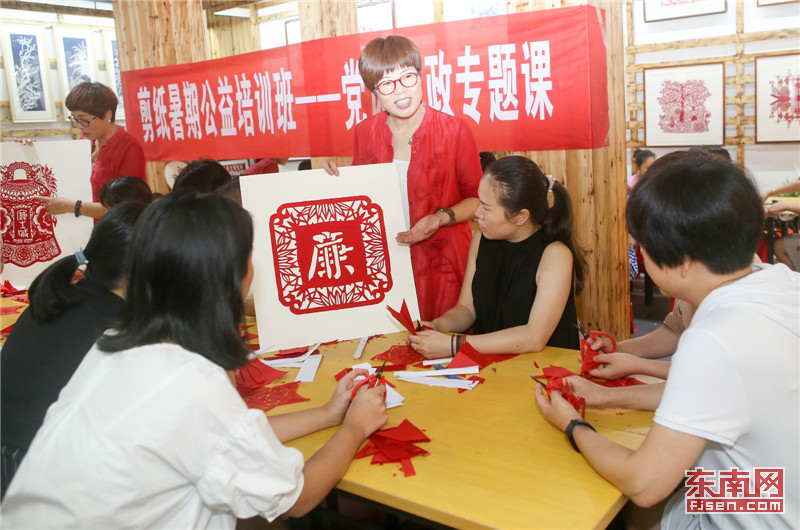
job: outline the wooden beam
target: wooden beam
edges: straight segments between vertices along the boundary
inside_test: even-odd
[[[202,4],[202,8],[212,13],[212,14],[221,11],[241,7],[248,7],[256,2],[253,0],[203,0]]]
[[[91,16],[109,18],[114,18],[113,11],[109,10],[102,10],[87,8],[70,7],[52,4],[43,4],[14,0],[3,0],[0,6],[4,9],[23,10],[27,11],[86,16]]]

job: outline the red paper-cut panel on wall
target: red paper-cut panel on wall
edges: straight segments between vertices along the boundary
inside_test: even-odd
[[[779,123],[786,122],[787,128],[794,120],[800,120],[800,76],[791,74],[789,71],[786,76],[776,76],[775,80],[770,82],[771,107],[770,117]]]
[[[685,82],[665,81],[662,87],[658,100],[661,110],[659,117],[659,127],[666,133],[699,133],[708,132],[711,113],[705,108],[706,101],[711,94],[703,80],[689,80]]]
[[[33,198],[35,196],[54,197],[58,194],[56,178],[50,168],[44,165],[33,165],[19,161],[6,165],[0,165],[0,196],[2,203],[0,210],[0,223],[3,244],[2,261],[21,267],[26,267],[36,262],[47,262],[60,255],[61,251],[54,233],[56,218],[48,214],[43,203]]]
[[[381,302],[393,285],[382,209],[365,196],[348,197],[295,203],[282,205],[270,218],[269,224],[279,301],[296,315],[377,304]]]

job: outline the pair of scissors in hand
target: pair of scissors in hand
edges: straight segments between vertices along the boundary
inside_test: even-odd
[[[599,331],[595,331],[587,332],[582,326],[578,320],[576,326],[583,338],[581,341],[581,358],[585,357],[585,352],[589,349],[591,349],[592,339],[596,340],[601,337],[606,337],[611,341],[612,345],[611,351],[609,351],[605,348],[601,348],[599,351],[603,353],[612,353],[616,352],[616,341],[610,334]]]
[[[366,384],[368,388],[373,388],[381,384],[386,385],[386,381],[383,376],[384,368],[386,364],[386,361],[384,361],[381,367],[377,370],[375,374],[370,375],[358,382],[355,386],[351,394],[351,401],[354,399],[360,387]]]

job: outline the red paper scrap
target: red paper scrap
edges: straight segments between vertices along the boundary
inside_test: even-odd
[[[581,368],[581,375],[586,375],[589,371],[594,369],[601,365],[600,363],[595,361],[595,357],[601,352],[593,350],[592,348],[587,346],[586,350],[583,356],[583,360]]]
[[[389,348],[389,349],[372,357],[371,360],[385,360],[388,364],[395,365],[409,365],[423,360],[422,356],[407,345],[396,345]]]
[[[567,386],[563,379],[566,377],[577,375],[565,368],[553,365],[543,368],[543,374],[538,377],[543,377],[548,380],[546,391],[549,397],[551,390],[557,390],[561,391],[561,395],[585,418],[585,398],[578,398]]]
[[[30,304],[30,300],[26,294],[20,294],[16,295],[10,295],[9,298],[11,300],[25,304]]]
[[[517,357],[519,354],[482,354],[476,350],[472,345],[467,342],[465,342],[457,354],[448,366],[448,368],[453,367],[453,368],[467,366],[478,365],[480,370],[493,363],[497,363]],[[454,363],[462,353],[474,362],[470,364],[453,365],[453,361]],[[467,362],[462,359],[457,362]]]
[[[612,380],[608,380],[588,379],[591,381],[599,385],[607,387],[623,387],[640,385],[647,384],[632,377],[626,377],[620,379]]]
[[[23,309],[27,306],[19,305],[15,305],[17,306],[10,306],[0,307],[0,315],[17,314]]]
[[[2,336],[7,337],[10,333],[14,326],[14,324],[12,324],[8,326],[7,327],[0,330],[0,336]]]
[[[242,396],[245,402],[249,408],[256,408],[266,412],[278,406],[301,402],[310,400],[297,393],[299,382],[293,382],[271,387],[266,386],[254,390]]]
[[[337,382],[343,378],[346,374],[353,370],[352,368],[348,367],[347,367],[338,373],[334,375],[334,377]]]
[[[28,290],[22,289],[17,289],[11,284],[9,280],[5,280],[0,286],[0,295],[4,297],[15,295],[26,294]]]
[[[372,456],[371,464],[400,463],[406,477],[415,475],[415,471],[410,459],[415,456],[424,456],[430,454],[413,443],[431,441],[428,437],[408,420],[404,419],[399,426],[376,431],[369,437],[365,446],[354,457],[361,458],[368,456]]]
[[[534,366],[538,369],[539,369],[539,366],[537,362],[535,360],[534,362]]]
[[[236,378],[237,388],[242,395],[246,394],[276,381],[289,372],[275,369],[263,363],[257,359],[251,359],[248,363],[237,371]]]
[[[416,335],[416,330],[405,300],[403,300],[400,312],[393,309],[387,305],[387,308],[392,316],[402,325],[413,335]]]

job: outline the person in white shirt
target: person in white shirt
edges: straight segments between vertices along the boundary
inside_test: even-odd
[[[382,386],[362,391],[349,402],[356,370],[339,382],[330,401],[321,407],[267,418],[261,410],[248,409],[232,383],[233,370],[247,363],[250,348],[243,342],[239,328],[244,316],[244,302],[254,272],[250,259],[254,232],[250,215],[234,202],[216,195],[170,194],[152,203],[141,216],[129,248],[125,305],[120,327],[101,336],[49,411],[11,485],[2,507],[3,526],[9,528],[123,528],[235,528],[236,519],[262,516],[271,521],[283,513],[300,516],[318,504],[343,476],[360,444],[387,420]],[[304,464],[301,452],[282,446],[282,442],[342,423],[328,443]]]
[[[654,424],[638,450],[630,450],[601,437],[556,390],[548,399],[538,387],[536,398],[542,412],[553,425],[562,430],[598,473],[615,485],[638,506],[650,507],[670,497],[661,519],[662,528],[800,528],[799,508],[800,402],[800,308],[800,275],[781,265],[763,265],[754,271],[750,264],[762,231],[763,209],[755,186],[742,167],[701,154],[678,152],[663,157],[650,168],[647,178],[631,192],[626,215],[630,233],[641,245],[647,267],[662,290],[698,308],[687,330],[682,334],[665,383],[599,391],[579,378],[570,378],[568,386],[590,406],[637,408],[655,410]],[[783,468],[784,512],[780,513],[687,513],[687,492],[674,489],[684,481],[685,474],[695,468],[720,473],[734,469],[754,475],[756,468]]]

